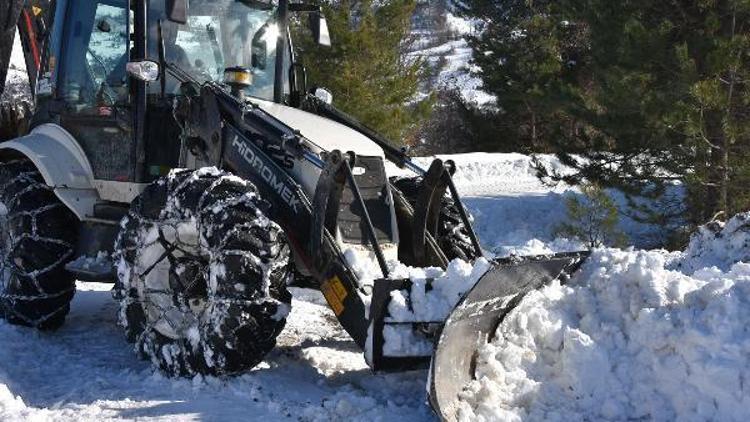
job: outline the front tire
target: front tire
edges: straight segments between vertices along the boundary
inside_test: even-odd
[[[120,300],[120,322],[139,353],[169,375],[191,376],[196,374],[219,375],[241,372],[255,367],[274,346],[291,307],[291,296],[285,287],[290,272],[289,251],[283,231],[263,214],[264,205],[253,184],[214,169],[202,169],[197,171],[178,170],[149,186],[133,203],[128,215],[123,219],[115,247],[118,278],[115,294]]]
[[[75,288],[75,278],[63,268],[73,257],[77,234],[77,219],[67,207],[59,201],[52,189],[46,185],[40,173],[28,159],[18,159],[0,164],[0,309],[5,319],[12,324],[34,327],[40,329],[55,329],[60,327],[69,311]]]
[[[447,195],[442,198],[438,221],[438,226],[436,240],[448,260],[459,259],[470,262],[476,256],[481,256],[481,251],[476,251],[471,241],[468,229],[463,222],[458,208],[462,204],[457,204]],[[417,199],[422,187],[422,177],[391,177],[390,183],[399,190],[412,207],[416,206]]]

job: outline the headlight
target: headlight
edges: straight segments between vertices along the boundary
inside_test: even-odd
[[[227,85],[232,86],[236,86],[242,88],[251,86],[253,83],[253,76],[252,72],[248,69],[243,67],[233,67],[225,69],[224,74],[224,81]]]

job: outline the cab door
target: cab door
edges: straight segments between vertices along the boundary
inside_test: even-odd
[[[61,125],[72,134],[84,150],[91,164],[95,179],[102,181],[129,182],[135,180],[133,130],[129,83],[125,67],[129,58],[130,34],[128,1],[123,0],[70,1],[65,9],[64,25],[58,68],[56,93]]]

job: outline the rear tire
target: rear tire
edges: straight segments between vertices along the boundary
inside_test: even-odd
[[[30,161],[22,158],[0,164],[0,275],[0,308],[5,319],[10,323],[44,329],[55,329],[62,326],[75,290],[75,278],[63,268],[73,257],[77,234],[77,219],[67,207],[59,201],[51,188],[45,184],[39,172]]]
[[[438,222],[437,239],[438,244],[449,260],[457,259],[461,259],[465,261],[470,261],[477,255],[481,256],[481,252],[477,254],[472,244],[468,229],[464,224],[461,218],[458,206],[451,197],[443,196]],[[422,186],[422,177],[390,177],[391,184],[397,188],[401,192],[413,208],[415,206]],[[467,210],[467,214],[471,218]]]
[[[220,375],[241,372],[256,366],[275,345],[291,307],[291,296],[285,286],[290,273],[289,250],[283,230],[263,215],[264,203],[252,184],[213,168],[195,171],[179,170],[152,184],[134,201],[128,215],[123,219],[115,250],[118,278],[115,294],[120,300],[120,322],[139,353],[169,375],[190,376],[197,374]]]

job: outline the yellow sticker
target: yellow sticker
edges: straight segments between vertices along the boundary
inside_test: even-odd
[[[344,311],[344,307],[343,303],[348,294],[343,284],[336,275],[322,284],[322,292],[337,317]]]
[[[330,283],[334,291],[342,302],[344,301],[348,294],[343,284],[337,276],[334,276],[334,278],[332,278]]]
[[[35,17],[36,16],[40,16],[38,15],[42,12],[42,8],[41,8],[37,6],[32,6],[32,11]]]

